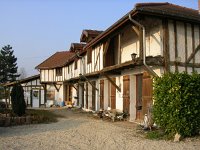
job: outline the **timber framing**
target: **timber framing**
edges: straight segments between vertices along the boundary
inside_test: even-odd
[[[63,84],[59,84],[53,83],[53,85],[55,88],[58,93],[60,89],[62,85]]]
[[[194,59],[196,54],[200,49],[200,43],[196,48],[188,58],[186,62],[187,63],[188,63],[193,59]],[[195,64],[194,61],[193,63]]]
[[[191,63],[187,63],[179,62],[178,61],[177,66],[185,67],[185,66],[189,67],[200,68],[200,63],[193,63],[195,64]],[[170,65],[172,65],[172,67],[175,63],[175,61],[170,61]]]
[[[178,47],[177,42],[177,25],[175,20],[173,21],[174,31],[174,36],[175,44],[174,42],[175,46],[175,60],[178,56],[178,50],[177,45]],[[178,72],[178,68],[176,60],[174,64],[175,66],[175,71]]]
[[[103,74],[114,87],[120,92],[121,92],[121,88],[117,85],[116,84],[112,79],[113,78],[110,78],[107,74]]]
[[[169,72],[170,69],[169,64],[169,56],[170,58],[169,53],[169,32],[168,21],[166,18],[162,20],[163,32],[163,36],[164,40],[163,38],[164,44],[164,61],[165,71],[168,72]]]
[[[128,61],[124,63],[116,65],[103,68],[101,71],[98,71],[82,75],[81,73],[79,76],[79,77],[72,78],[68,80],[64,81],[67,83],[76,83],[80,80],[85,80],[84,76],[85,77],[89,80],[88,78],[97,77],[97,78],[101,75],[105,73],[109,74],[118,75],[122,73],[120,72],[126,69],[132,69],[134,68],[143,66],[143,60],[142,60],[138,57],[135,62],[131,61]],[[159,55],[157,56],[150,56],[146,57],[146,63],[151,66],[164,66],[164,57],[163,57]]]
[[[188,61],[187,63],[188,55],[188,47],[187,34],[188,34],[187,31],[187,23],[184,23],[185,37],[185,64],[190,63]],[[185,71],[188,72],[187,66],[185,65]]]
[[[97,89],[95,85],[93,85],[91,81],[85,76],[84,75],[80,75],[80,78],[84,78],[95,90],[99,91],[99,89]]]

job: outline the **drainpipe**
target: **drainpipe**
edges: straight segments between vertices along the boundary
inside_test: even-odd
[[[150,68],[146,63],[146,45],[145,38],[146,40],[145,31],[145,27],[138,22],[136,20],[132,19],[131,14],[129,14],[129,20],[134,24],[140,27],[141,29],[142,27],[142,31],[143,35],[142,34],[143,38],[143,63],[146,68],[151,74],[152,75],[155,77],[158,76],[153,70],[153,69]]]

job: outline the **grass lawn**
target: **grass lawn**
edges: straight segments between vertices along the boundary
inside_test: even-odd
[[[27,109],[26,112],[26,116],[32,116],[32,122],[35,123],[45,123],[56,122],[59,120],[57,119],[63,117],[62,115],[56,114],[47,110],[30,109]]]

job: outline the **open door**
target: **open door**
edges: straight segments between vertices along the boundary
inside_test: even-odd
[[[153,82],[150,75],[146,72],[144,72],[143,76],[143,80],[142,85],[143,83],[142,94],[142,109],[143,117],[145,114],[149,114],[149,112],[153,103],[152,97],[153,95]]]
[[[142,111],[142,81],[143,75],[141,74],[137,75],[136,76],[136,120],[142,120],[143,116]]]
[[[73,87],[71,85],[67,85],[66,89],[66,93],[67,95],[66,96],[67,98],[65,102],[66,105],[71,105],[72,103],[72,99]]]
[[[123,76],[123,111],[129,114],[130,110],[130,78],[128,74],[127,76]]]
[[[104,80],[100,80],[100,108],[103,109],[104,109]]]

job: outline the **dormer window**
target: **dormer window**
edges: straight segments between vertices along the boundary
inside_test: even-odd
[[[56,76],[62,76],[62,68],[56,68]]]

